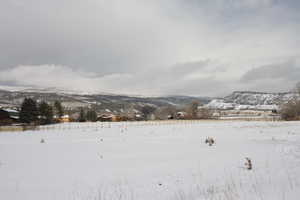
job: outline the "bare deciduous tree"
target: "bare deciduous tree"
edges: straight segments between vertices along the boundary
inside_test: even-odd
[[[300,118],[300,82],[298,83],[297,83],[294,92],[295,90],[295,94],[294,97],[287,102],[282,105],[281,106],[280,112],[282,119],[287,120],[299,120]]]
[[[176,114],[176,108],[173,106],[167,106],[159,108],[155,111],[155,113],[154,114],[156,118],[156,119],[165,120],[169,118],[169,116],[173,116],[173,118]]]
[[[198,101],[192,101],[191,104],[189,104],[186,108],[187,118],[192,119],[197,119],[198,117],[198,108],[200,104]]]
[[[198,111],[198,118],[201,119],[211,119],[213,115],[213,114],[212,110],[210,110],[206,108],[200,108]]]

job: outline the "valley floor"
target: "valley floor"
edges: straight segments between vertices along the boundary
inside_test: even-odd
[[[132,122],[110,123],[70,123],[47,126],[38,131],[12,132],[0,132],[0,199],[11,200],[111,200],[184,200],[220,199],[231,200],[237,199],[246,200],[297,200],[300,195],[300,122],[267,122],[215,121],[178,121],[176,122]],[[245,157],[251,158],[253,165],[253,170],[244,169]],[[204,142],[207,136],[213,137],[216,141],[215,145],[209,146]]]

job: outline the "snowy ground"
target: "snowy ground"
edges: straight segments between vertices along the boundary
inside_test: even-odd
[[[198,122],[182,121],[180,122],[159,122],[106,123],[62,124],[45,127],[38,131],[16,132],[8,133],[0,132],[0,199],[7,200],[136,200],[196,200],[207,199],[276,200],[288,200],[299,199],[300,193],[300,122],[256,122],[202,121]],[[245,157],[251,157],[254,169],[250,172],[244,168]],[[203,142],[207,136],[215,137],[217,145],[210,147]],[[40,143],[43,138],[46,143]]]

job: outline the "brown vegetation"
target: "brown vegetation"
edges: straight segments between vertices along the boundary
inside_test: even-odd
[[[281,118],[285,120],[300,120],[300,85],[300,81],[296,86],[295,90],[295,94],[294,98],[290,100],[286,103],[281,106],[281,108],[280,115],[281,113]]]

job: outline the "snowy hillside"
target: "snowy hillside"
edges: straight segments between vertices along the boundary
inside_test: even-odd
[[[11,133],[0,132],[0,199],[19,200],[99,200],[200,200],[204,199],[217,200],[254,200],[258,199],[269,200],[298,200],[300,195],[300,122],[194,122],[186,121],[174,122],[170,121],[157,123],[152,122],[112,123],[84,123],[60,124],[43,128],[43,130]],[[245,167],[245,157],[251,158],[253,165],[253,169],[248,171]],[[204,141],[209,135],[216,140],[216,145],[208,146]]]
[[[216,109],[220,109],[227,110],[231,109],[242,110],[269,110],[278,109],[278,106],[283,103],[295,97],[296,94],[292,93],[269,93],[253,92],[249,92],[237,91],[223,98],[214,99],[207,104],[206,106],[207,108]]]
[[[292,93],[268,93],[254,92],[250,92],[236,91],[238,92],[234,92],[230,95],[225,97],[224,100],[227,103],[233,103],[243,105],[268,105],[279,104],[288,100],[292,98],[296,94]]]
[[[118,112],[127,107],[131,107],[140,108],[146,105],[155,107],[166,106],[173,106],[182,107],[194,101],[197,101],[203,104],[208,104],[204,106],[213,109],[261,110],[268,110],[277,109],[279,104],[287,101],[296,95],[292,93],[271,93],[249,92],[237,91],[223,98],[219,98],[215,99],[207,97],[176,96],[149,97],[108,94],[87,94],[81,93],[77,94],[72,91],[58,90],[54,88],[35,88],[13,87],[0,87],[0,106],[7,107],[18,107],[25,97],[31,97],[39,101],[44,100],[49,102],[53,102],[56,100],[60,100],[67,109],[70,110],[77,109],[81,107],[86,107],[95,106],[101,110],[109,109],[109,110]]]
[[[248,105],[250,104],[242,105],[237,103],[233,103],[227,102],[223,99],[214,99],[206,105],[204,106],[207,108],[212,109],[229,110],[235,109],[236,110],[278,110],[279,108],[279,106],[275,104],[267,105],[263,104],[262,106],[261,104],[255,105]],[[244,102],[247,103],[249,102]]]

